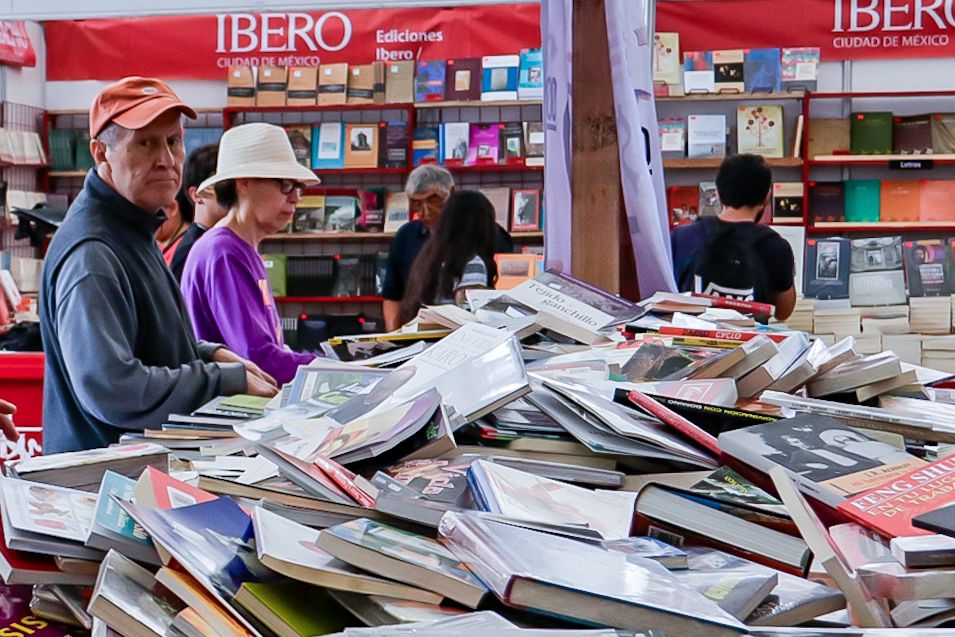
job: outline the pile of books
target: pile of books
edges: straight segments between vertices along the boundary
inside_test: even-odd
[[[950,223],[955,217],[951,199],[955,193],[955,180],[938,179],[904,180],[851,179],[843,182],[812,182],[808,188],[809,210],[815,223],[847,222],[852,223],[905,222]]]
[[[0,128],[0,162],[16,165],[46,165],[47,157],[41,138],[37,132],[17,131]]]
[[[524,49],[517,54],[454,59],[382,62],[378,61],[367,64],[334,63],[311,67],[233,67],[228,70],[228,106],[321,106],[355,104],[400,104],[451,101],[541,100],[543,96],[542,54],[540,49]]]
[[[772,306],[710,297],[659,293],[637,305],[551,270],[504,290],[470,290],[467,306],[428,306],[398,332],[334,337],[321,344],[324,353],[271,400],[242,395],[216,399],[189,414],[173,414],[150,430],[125,433],[115,447],[10,462],[0,483],[0,575],[10,594],[53,630],[164,637],[170,634],[305,637],[322,634],[618,635],[617,630],[646,635],[714,636],[792,634],[783,627],[804,626],[816,636],[848,627],[922,630],[955,617],[955,526],[951,446],[955,441],[955,391],[936,386],[950,375],[904,363],[892,351],[861,355],[851,335],[831,345],[802,332],[760,325]]]

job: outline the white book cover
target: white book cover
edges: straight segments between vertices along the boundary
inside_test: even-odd
[[[482,65],[483,70],[481,100],[486,101],[514,100],[518,98],[517,84],[520,55],[501,55],[497,56],[483,56]]]
[[[737,132],[738,152],[755,154],[771,158],[782,158],[784,154],[784,140],[783,111],[781,106],[777,105],[756,104],[754,105],[740,105],[737,109]]]
[[[683,78],[684,90],[686,94],[701,93],[711,93],[715,92],[715,73],[711,68],[710,70],[690,71],[684,71]]]
[[[86,539],[95,513],[97,494],[74,489],[7,478],[0,480],[4,510],[12,526],[22,531],[41,534],[84,543]]]
[[[770,227],[779,234],[790,246],[793,253],[795,265],[795,289],[798,298],[803,296],[803,275],[805,255],[805,247],[806,231],[805,226],[787,226],[774,225]]]
[[[654,34],[652,63],[653,81],[670,85],[680,85],[682,67],[679,40],[679,33],[673,32],[659,32]]]
[[[342,128],[344,124],[340,122],[325,122],[320,125],[319,130],[318,147],[317,156],[318,160],[332,161],[342,160],[344,156],[342,146]]]
[[[470,135],[470,124],[466,122],[442,123],[441,134],[442,141],[441,156],[443,161],[463,162],[468,158]]]
[[[128,458],[141,457],[157,454],[168,453],[168,449],[160,445],[151,443],[143,443],[131,445],[125,445],[33,457],[19,462],[14,465],[16,474],[21,477],[30,473],[114,461]]]
[[[506,292],[508,296],[538,312],[555,316],[580,328],[594,333],[615,321],[613,316],[594,307],[590,306],[535,279],[531,279]]]
[[[726,115],[690,115],[687,119],[687,134],[688,158],[701,158],[722,157],[726,155]]]
[[[511,518],[559,525],[584,526],[597,532],[605,539],[609,540],[629,537],[637,493],[593,490],[568,484],[483,460],[475,460],[471,469],[482,484],[484,493],[493,512]]]

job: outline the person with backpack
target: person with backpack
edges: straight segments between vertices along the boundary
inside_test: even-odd
[[[701,217],[692,224],[677,227],[671,234],[671,247],[678,290],[773,304],[775,308],[775,319],[784,320],[792,314],[796,299],[793,252],[787,241],[771,228],[759,223],[767,205],[772,185],[772,174],[763,157],[749,153],[727,157],[717,172],[716,185],[722,207],[720,214],[714,217]]]

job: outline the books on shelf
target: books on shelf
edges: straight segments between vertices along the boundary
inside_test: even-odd
[[[485,56],[482,60],[483,73],[481,87],[481,101],[517,100],[518,94],[520,55],[498,55],[496,56]]]
[[[525,162],[527,166],[544,166],[544,133],[543,122],[524,122],[524,130]]]
[[[708,51],[683,52],[683,78],[684,90],[686,94],[703,93],[711,93],[715,91],[715,72],[712,52]]]
[[[312,164],[313,169],[342,169],[345,165],[345,125],[340,122],[322,122],[313,133]]]
[[[782,90],[787,91],[796,90],[815,91],[816,87],[818,67],[820,60],[820,49],[816,47],[796,47],[794,48],[782,48],[781,53],[781,70]]]
[[[518,99],[525,100],[543,100],[543,58],[541,48],[535,49],[522,49],[520,53],[520,59],[518,85]]]
[[[914,155],[931,154],[935,152],[933,148],[931,115],[918,115],[903,117],[893,117],[893,153],[899,155],[916,154]]]
[[[512,201],[511,207],[512,215],[509,228],[514,232],[535,232],[541,230],[540,189],[515,189],[511,191]]]
[[[385,103],[410,103],[415,101],[415,63],[411,61],[386,62],[385,71]]]
[[[416,65],[414,80],[415,91],[414,96],[416,102],[431,102],[444,100],[445,90],[446,64],[445,60],[419,60]]]
[[[727,151],[726,144],[726,138],[727,124],[725,115],[689,115],[687,119],[687,157],[692,158],[701,158],[724,157]]]
[[[840,222],[845,220],[845,182],[810,182],[808,191],[809,201],[809,209],[813,223],[828,222]]]
[[[449,101],[480,100],[481,94],[482,60],[478,58],[459,58],[446,61],[445,99]]]
[[[880,213],[879,220],[887,222],[911,222],[919,220],[921,207],[920,190],[920,180],[886,180],[881,182],[880,195]]]
[[[674,95],[674,89],[679,89],[675,93],[682,93],[681,59],[680,52],[680,42],[679,33],[673,32],[656,32],[654,35],[652,61],[652,77],[659,93],[661,87],[666,95]]]
[[[848,298],[851,255],[851,248],[849,239],[835,237],[824,239],[807,239],[806,248],[805,275],[805,295],[821,299],[831,299]]]
[[[905,241],[903,245],[905,268],[908,285],[908,292],[910,297],[929,297],[948,296],[952,293],[949,270],[949,246],[945,241],[938,239],[922,239],[913,241]]]
[[[853,112],[850,117],[850,147],[852,155],[870,155],[891,154],[893,147],[893,116],[891,112]]]
[[[374,168],[378,166],[378,157],[379,131],[380,127],[376,124],[345,124],[344,151],[344,168]]]
[[[782,88],[781,75],[781,51],[777,48],[767,48],[763,49],[748,49],[744,51],[744,72],[745,92],[750,93],[773,93],[780,92]]]
[[[844,182],[844,218],[845,222],[864,223],[871,223],[880,221],[881,183],[878,179],[851,179]]]
[[[451,165],[463,165],[467,159],[470,151],[469,147],[471,132],[471,125],[466,122],[453,122],[440,125],[440,151],[439,160],[442,164]]]
[[[850,122],[845,119],[839,119],[813,118],[809,127],[808,152],[808,159],[812,159],[818,156],[828,156],[838,154],[848,154],[850,150]]]
[[[758,105],[740,105],[737,109],[737,134],[738,152],[756,154],[771,158],[782,158],[784,154],[784,148],[785,136],[783,128],[783,111],[781,106],[775,105],[756,104]]]
[[[774,182],[772,191],[773,223],[782,223],[798,221],[802,223],[803,215],[804,184],[800,182]],[[796,273],[800,271],[799,266]]]
[[[283,66],[263,66],[258,68],[255,92],[255,106],[284,106],[286,102],[287,87],[288,81],[287,68]]]
[[[686,118],[680,117],[678,118],[662,118],[658,120],[658,124],[660,139],[660,150],[664,157],[674,157],[681,158],[686,156],[686,148],[687,126]]]
[[[744,52],[740,50],[718,50],[712,52],[712,59],[714,70],[714,90],[718,93],[743,93],[745,89],[744,72]]]
[[[348,63],[333,63],[319,65],[318,88],[318,106],[347,104]]]

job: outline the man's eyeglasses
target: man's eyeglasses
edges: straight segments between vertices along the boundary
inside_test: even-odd
[[[302,183],[294,180],[284,179],[275,179],[279,184],[280,192],[284,195],[290,195],[294,190],[300,195],[306,186]]]

